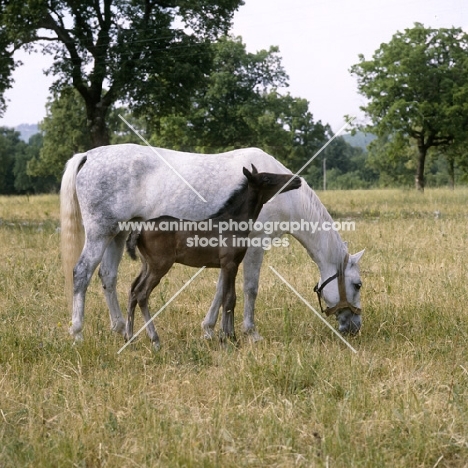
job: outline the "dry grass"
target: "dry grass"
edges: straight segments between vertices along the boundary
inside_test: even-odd
[[[214,291],[217,271],[206,271],[156,320],[163,347],[157,354],[152,351],[146,336],[117,356],[123,341],[110,333],[107,310],[97,279],[92,281],[87,298],[84,344],[74,347],[67,333],[69,317],[63,292],[57,228],[58,200],[55,196],[0,198],[0,428],[0,467],[144,467],[162,466],[213,467],[266,466],[369,467],[468,467],[468,331],[465,308],[468,301],[466,257],[468,253],[468,191],[428,190],[425,195],[396,191],[325,192],[319,195],[334,217],[355,219],[357,231],[342,233],[352,252],[367,248],[362,261],[364,325],[361,335],[350,340],[359,353],[354,356],[267,267],[272,265],[315,305],[312,288],[318,277],[317,269],[300,246],[292,241],[290,249],[276,249],[266,256],[257,306],[257,325],[265,340],[254,345],[242,340],[239,348],[220,349],[218,343],[202,341],[200,324]],[[178,266],[152,295],[152,310],[159,308],[196,270]],[[118,292],[124,306],[128,287],[139,266],[124,258]],[[238,301],[236,324],[239,332],[242,300]]]

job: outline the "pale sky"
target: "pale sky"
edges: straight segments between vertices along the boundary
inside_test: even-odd
[[[360,118],[359,106],[364,103],[363,98],[357,94],[356,80],[349,73],[350,66],[357,63],[359,53],[369,59],[381,43],[389,42],[394,33],[412,27],[416,21],[432,28],[451,27],[461,27],[468,32],[468,2],[464,0],[247,0],[235,16],[233,34],[242,36],[249,52],[254,52],[274,45],[279,47],[283,65],[289,76],[289,91],[292,96],[308,99],[314,119],[330,124],[335,131],[344,124],[344,114]],[[43,72],[51,63],[51,57],[34,54],[22,54],[17,56],[25,63],[14,74],[15,84],[5,95],[8,100],[8,110],[0,120],[0,126],[12,127],[22,123],[38,123],[45,115],[45,104],[53,77],[46,77]]]

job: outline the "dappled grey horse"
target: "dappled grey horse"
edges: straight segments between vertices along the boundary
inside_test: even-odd
[[[194,154],[131,144],[124,144],[97,148],[75,156],[68,161],[62,180],[60,199],[61,203],[61,230],[62,258],[72,311],[71,335],[77,340],[82,339],[86,291],[93,273],[100,263],[99,273],[110,314],[112,331],[125,335],[125,322],[120,309],[116,291],[117,271],[123,252],[128,230],[122,228],[121,222],[145,220],[165,215],[194,220],[202,220],[217,212],[231,193],[242,181],[242,168],[254,164],[261,172],[292,173],[271,156],[256,148],[242,149],[216,155]],[[292,230],[293,222],[307,222],[319,226],[326,224],[330,226],[333,220],[314,192],[304,182],[298,190],[280,194],[263,207],[258,220],[264,224],[272,220],[273,229],[253,231],[250,235],[262,240],[280,237],[288,231],[304,246],[320,270],[320,280],[315,290],[326,305],[325,312],[335,314],[341,333],[356,333],[361,327],[360,287],[361,283],[358,262],[364,252],[350,255],[338,232],[332,229],[316,229],[314,233],[305,228]],[[253,340],[262,339],[255,328],[254,310],[264,249],[260,245],[248,249],[244,259],[244,314],[243,329]],[[202,325],[206,337],[212,337],[223,295],[222,274],[217,284],[215,297]]]

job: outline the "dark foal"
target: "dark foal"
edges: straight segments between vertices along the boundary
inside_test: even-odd
[[[250,229],[241,229],[247,225],[251,227],[258,217],[263,205],[280,191],[285,192],[299,188],[302,184],[299,177],[288,174],[259,173],[252,164],[252,173],[243,167],[243,172],[246,177],[244,184],[234,191],[221,209],[207,220],[195,222],[164,216],[147,221],[154,223],[154,230],[133,231],[127,239],[127,249],[131,257],[135,259],[135,247],[138,247],[142,261],[142,268],[137,278],[133,281],[129,295],[126,331],[126,340],[130,340],[133,335],[134,313],[137,302],[147,324],[147,332],[155,348],[159,350],[159,338],[151,319],[148,307],[149,295],[175,262],[194,267],[221,268],[222,272],[223,290],[222,306],[223,310],[221,329],[223,338],[235,339],[234,324],[234,311],[236,300],[235,281],[239,266],[243,259],[248,246]],[[221,234],[221,225],[229,226],[229,230]],[[178,230],[176,226],[188,226],[194,229]],[[171,222],[175,230],[167,229]],[[207,225],[212,228],[206,230]]]

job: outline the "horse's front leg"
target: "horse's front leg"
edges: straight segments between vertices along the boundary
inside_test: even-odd
[[[244,309],[243,332],[253,341],[259,341],[263,339],[256,329],[254,316],[255,304],[258,292],[260,272],[265,250],[259,247],[249,247],[243,261],[244,283]]]
[[[236,263],[232,262],[223,268],[223,312],[221,326],[221,340],[227,338],[232,341],[236,341],[234,326],[234,312],[236,301],[235,281],[237,276],[238,266]]]
[[[209,310],[206,315],[201,325],[204,332],[204,338],[208,339],[212,339],[214,336],[214,328],[216,324],[218,318],[219,310],[222,304],[223,296],[223,271],[221,268],[219,275],[217,283],[215,295]]]
[[[105,297],[109,311],[111,324],[111,330],[117,333],[125,335],[125,322],[119,305],[116,288],[118,267],[121,260],[128,232],[122,231],[110,242],[104,253],[100,267],[99,274],[104,292]]]

